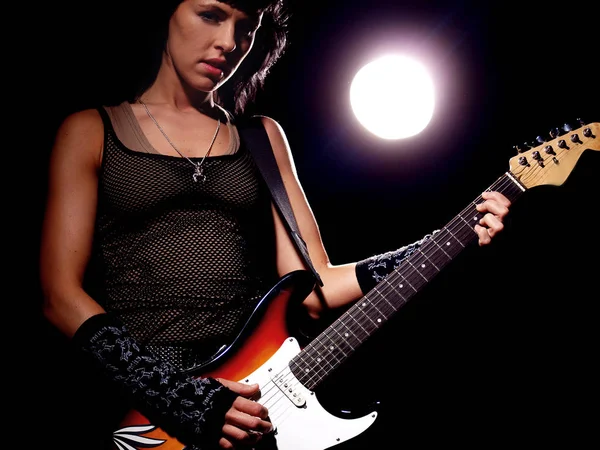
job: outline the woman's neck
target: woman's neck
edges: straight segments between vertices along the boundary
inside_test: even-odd
[[[143,93],[139,98],[143,103],[168,108],[174,111],[181,113],[200,112],[207,115],[216,117],[219,113],[219,107],[215,103],[213,99],[212,93],[196,92],[191,96],[181,91],[177,92],[167,89],[163,89],[159,86],[155,84]]]

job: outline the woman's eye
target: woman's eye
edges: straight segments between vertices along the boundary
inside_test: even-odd
[[[219,17],[217,14],[210,12],[202,12],[204,13],[200,13],[200,17],[201,17],[205,20],[212,22],[217,22],[219,21]]]

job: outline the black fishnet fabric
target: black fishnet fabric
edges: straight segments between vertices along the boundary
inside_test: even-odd
[[[106,115],[102,111],[106,126],[105,145],[100,176],[96,238],[87,283],[92,294],[108,311],[115,312],[126,325],[133,336],[162,358],[172,363],[180,370],[193,370],[223,345],[229,345],[261,298],[276,280],[274,249],[274,236],[269,194],[249,153],[243,146],[234,155],[207,157],[203,165],[207,179],[203,182],[193,182],[194,166],[184,158],[138,152],[128,149],[118,140]],[[201,158],[191,159],[197,163]]]

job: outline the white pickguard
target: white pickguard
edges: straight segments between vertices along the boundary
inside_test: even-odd
[[[359,418],[350,419],[340,418],[331,414],[320,405],[315,394],[300,384],[287,368],[290,360],[300,351],[299,343],[293,338],[288,338],[271,358],[259,368],[247,377],[240,381],[246,383],[258,383],[264,398],[257,400],[269,409],[270,417],[276,429],[277,448],[283,450],[322,450],[342,443],[360,434],[372,425],[376,419],[378,413],[374,411],[369,414]],[[289,380],[291,376],[296,391],[306,401],[302,407],[296,406],[275,384],[272,380],[272,376],[285,371]]]

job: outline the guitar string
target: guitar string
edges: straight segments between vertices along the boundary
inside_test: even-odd
[[[271,417],[271,410],[273,410],[275,419],[274,422],[275,426],[280,426],[285,423],[288,419],[292,417],[291,412],[298,409],[286,396],[286,395],[279,391],[279,398],[275,401],[274,405],[267,406],[269,409]],[[295,381],[294,387],[296,387],[300,384],[297,379],[291,372],[288,367],[281,373],[285,372],[286,377],[288,380],[288,384]],[[279,400],[284,400],[284,402],[280,402]],[[280,407],[277,409],[273,406]]]
[[[380,313],[387,317],[391,305],[387,303],[381,303],[371,302],[373,307]],[[359,333],[361,327],[364,329],[360,323],[354,324],[355,323],[347,324],[342,321],[340,322],[344,327],[344,328],[355,336]],[[341,333],[333,327],[331,328],[332,332],[326,333],[325,336],[334,342],[338,340],[336,334]],[[342,354],[341,356],[343,360],[347,356],[343,349],[338,346]],[[337,360],[337,358],[335,354],[330,355]],[[345,331],[343,336],[349,337]],[[350,343],[350,348],[353,349],[352,345]],[[396,308],[391,308],[395,311]],[[380,326],[376,326],[377,329]]]
[[[272,422],[274,427],[277,428],[281,427],[285,421],[286,417],[289,417],[290,413],[297,408],[281,391],[277,390],[277,392],[271,400],[271,402],[263,404],[269,409],[269,417]]]
[[[275,427],[281,426],[286,421],[283,418],[284,414],[293,409],[298,409],[291,401],[279,388],[273,380],[269,380],[266,386],[267,388],[266,393],[261,397],[263,405],[269,409],[269,417]],[[278,375],[288,379],[288,384],[290,378],[291,372],[287,365]]]
[[[466,235],[470,235],[474,238],[472,227],[467,225],[470,223],[465,218],[474,213],[476,221],[483,216],[476,210],[475,205],[483,199],[480,195],[452,221],[441,231],[445,230],[462,244],[466,230]],[[437,271],[437,272],[432,275],[435,276],[447,263],[451,262],[454,257],[447,254],[434,238],[430,243],[430,245],[426,246],[425,245],[417,252],[409,257],[408,264],[412,260],[424,255],[426,261],[434,265]],[[372,306],[376,309],[387,319],[399,309],[396,306],[386,300],[384,295],[394,291],[398,293],[396,288],[394,288],[392,284],[388,282],[389,283],[383,283],[383,287],[380,292],[374,291],[383,297],[384,302],[373,303],[379,299],[366,299],[372,303]],[[504,189],[506,190],[508,186],[513,188],[518,195],[519,191],[515,183],[509,176],[509,172],[508,172],[497,182],[498,186],[504,184]],[[364,329],[359,322],[354,319],[355,325],[349,325],[341,320],[339,324],[340,324],[356,338],[360,327]],[[337,357],[333,354],[330,355],[336,359],[335,365],[331,364],[327,358],[323,360],[333,368],[334,368],[348,356],[342,349],[342,360],[337,360]],[[332,338],[330,333],[326,331],[323,336],[328,337],[328,339],[335,344],[338,340],[335,336]],[[414,274],[418,275],[417,279],[422,276],[417,268],[413,266]],[[302,384],[297,377],[292,375],[296,385]],[[436,249],[434,252],[428,255],[428,251],[429,247]],[[398,295],[404,300],[402,306],[408,301],[403,295]],[[330,327],[327,329],[333,331],[339,335],[339,332],[334,328]],[[498,189],[493,185],[487,191]],[[313,342],[319,342],[321,336],[318,336]],[[411,275],[409,273],[405,280],[410,283],[410,280],[406,279]],[[351,350],[355,350],[355,348],[349,343]],[[310,377],[307,381],[313,381],[314,377]],[[278,390],[280,389],[273,383],[275,389]],[[339,344],[333,347],[339,349]],[[321,341],[321,346],[325,347],[325,345]],[[430,282],[426,278],[425,283]],[[442,254],[447,255],[442,258]],[[358,344],[361,344],[360,340],[358,340]],[[297,355],[301,359],[302,355]],[[342,340],[341,342],[346,342],[346,340]],[[345,332],[344,336],[348,337]],[[541,169],[543,167],[537,166]],[[376,329],[380,327],[377,325]],[[304,354],[308,353],[303,351]],[[419,266],[421,263],[417,263]],[[386,289],[386,284],[388,285]]]
[[[367,300],[371,302],[372,306],[379,311],[386,317],[396,312],[397,308],[384,299],[385,302],[373,303],[378,299],[376,298],[372,300],[368,297]],[[459,231],[467,231],[468,235],[473,233],[471,226],[464,226],[467,223],[463,217],[461,220],[456,219],[443,229],[445,229],[457,236],[456,225]],[[427,256],[427,251],[428,247],[434,247],[434,243],[430,240],[431,244],[427,247],[423,246],[421,252],[414,254],[416,258],[410,257],[411,260],[417,258],[421,254],[425,255],[428,260],[434,264],[434,266],[437,261],[437,266],[443,267],[444,264],[440,264],[441,258],[434,259],[430,256]],[[346,328],[355,336],[359,330],[360,324],[356,325],[348,325],[341,321],[342,325]],[[475,201],[470,204],[468,208],[463,211],[459,216],[466,216],[467,212],[471,212],[469,208],[473,208],[477,201],[483,200],[480,195]],[[506,186],[515,186],[514,182],[505,176],[506,177],[501,178],[500,183]],[[379,292],[381,296],[382,295],[397,290],[392,286],[388,286],[387,290],[384,282],[383,290]],[[324,336],[330,338],[328,339],[335,343],[338,339],[331,337],[332,333],[326,331]],[[310,377],[307,381],[313,381],[315,376],[320,376],[317,372],[316,374]],[[441,256],[441,252],[438,250],[432,254],[434,256]],[[340,362],[334,354],[329,355],[336,359],[336,365]],[[334,327],[329,327],[328,330],[332,331],[336,331]],[[342,360],[346,358],[347,355],[342,351],[343,355]],[[415,273],[417,273],[418,277],[422,277],[421,276],[415,268]],[[487,190],[494,190],[496,188],[493,186]],[[318,338],[312,342],[320,341],[320,338]],[[376,326],[376,328],[380,328],[381,324]],[[339,343],[338,345],[333,348],[339,348]],[[351,312],[349,311],[344,315],[347,315]],[[350,346],[353,351],[354,349],[351,344]],[[321,343],[321,345],[325,347],[325,344]],[[333,365],[329,364],[333,369]],[[474,211],[478,213],[475,209]]]
[[[475,205],[483,199],[480,195],[452,221],[441,231],[446,230],[462,244],[465,237],[471,235],[470,237],[475,238],[474,231],[465,218],[474,214],[477,221],[482,215],[476,210]],[[409,261],[424,256],[425,260],[433,264],[437,271],[434,276],[448,263],[452,261],[453,256],[447,254],[434,238],[424,244],[419,251],[409,257]],[[282,424],[281,412],[275,408],[280,405],[279,399],[285,400],[284,406],[289,404],[289,408],[284,407],[283,412],[287,411],[291,408],[297,408],[291,402],[279,389],[274,382],[270,381],[272,388],[268,388],[264,403],[270,410],[270,416],[276,424]],[[387,319],[399,309],[392,304],[388,302],[383,294],[389,293],[397,290],[388,282],[389,286],[386,290],[386,283],[383,283],[383,290],[380,294],[385,302],[373,303],[379,299],[368,299],[374,308],[378,310]],[[293,382],[295,387],[301,384],[304,388],[308,387],[303,383],[286,367],[279,376],[285,378],[290,375],[292,381],[286,381],[289,383]],[[509,179],[508,172],[499,180],[498,186],[504,184],[504,190],[507,190],[507,186],[512,187],[518,195],[519,191],[513,180]],[[356,338],[359,327],[365,329],[355,319],[356,325],[349,325],[340,320],[340,324]],[[335,365],[332,365],[327,358],[324,359],[333,369],[348,356],[342,349],[343,356],[340,362],[333,353],[330,355],[336,359]],[[334,344],[338,339],[332,337],[326,332],[316,338],[313,342],[318,342],[322,336],[328,337]],[[431,255],[427,254],[430,247],[436,249]],[[413,266],[414,273],[420,277],[421,275],[417,269]],[[339,335],[335,328],[329,327],[328,330],[334,331]],[[403,300],[403,304],[409,301],[400,295]],[[311,376],[307,381],[314,381],[314,376]],[[354,346],[349,343],[350,349],[355,350]],[[274,394],[266,398],[271,392],[274,388]],[[493,185],[488,190],[498,189]],[[274,398],[278,392],[280,394],[279,398]],[[338,344],[333,348],[340,348]],[[441,257],[443,252],[446,257]],[[301,360],[302,355],[298,354],[300,358]],[[315,371],[318,377],[318,370]],[[347,342],[343,339],[342,342]],[[325,344],[321,343],[322,347]],[[359,339],[358,344],[361,343]],[[308,353],[303,351],[301,353]],[[329,369],[326,374],[329,373]],[[420,263],[415,264],[420,265]]]
[[[408,261],[413,267],[413,271],[402,278],[410,284],[409,276],[413,275],[422,285],[423,281],[419,279],[422,275],[418,269],[410,262],[416,260],[420,257],[424,257],[423,262],[427,262],[433,264],[437,272],[432,275],[434,276],[444,268],[446,264],[452,261],[455,256],[449,255],[437,241],[437,239],[433,239],[427,242],[414,254],[410,256]],[[383,298],[384,302],[377,298],[371,299],[368,295],[364,296],[365,301],[370,303],[376,309],[387,319],[409,300],[397,292],[397,290],[386,276],[387,283],[379,283],[384,285],[379,292],[375,291]],[[476,237],[472,228],[466,218],[472,215],[477,222],[482,216],[477,210],[475,205],[484,199],[479,196],[441,231],[446,231],[462,245],[465,237],[472,239]],[[517,185],[510,176],[515,176],[511,173],[507,172],[497,182],[497,188],[493,185],[488,190],[495,190],[502,186],[503,190],[513,189],[515,197],[523,193],[523,188]],[[334,348],[339,348],[338,337],[342,336],[333,326],[327,328],[337,335],[332,338],[330,333],[327,330],[310,343],[313,348],[318,343],[325,348],[325,344],[320,342],[322,337],[326,337],[335,344]],[[353,318],[353,321],[357,324],[349,325],[342,320],[339,320],[339,324],[356,338],[359,330],[366,331],[359,321]],[[387,301],[384,295],[395,291],[402,300],[402,305],[397,306]],[[327,358],[323,360],[334,368],[348,356],[344,351],[340,349],[343,354],[341,360],[337,360],[338,358],[332,353],[329,355],[336,359],[335,365],[331,364]],[[314,361],[314,357],[303,350],[291,362],[302,358],[304,354],[309,356]],[[290,370],[290,374],[296,386],[300,384],[306,387]],[[553,156],[560,162],[564,151],[559,154]],[[539,171],[545,169],[539,164],[535,169]],[[307,381],[314,383],[314,376],[311,376]],[[352,344],[348,344],[352,350],[356,350]],[[361,340],[357,338],[357,344],[361,345]],[[317,370],[314,373],[322,379]],[[422,262],[415,261],[418,267]],[[350,310],[344,314],[350,316]],[[376,325],[374,331],[382,325]],[[432,253],[428,254],[430,249],[434,249]],[[425,278],[425,283],[431,281]],[[345,339],[339,342],[347,342]],[[419,290],[415,288],[415,293]],[[371,334],[367,333],[367,338]],[[325,376],[329,373],[328,369]],[[278,390],[277,385],[274,389]],[[346,333],[342,334],[347,337]],[[413,284],[418,284],[413,281]]]
[[[278,402],[271,404],[268,398],[264,405],[270,409],[268,410],[273,411],[272,417],[275,417],[276,423],[281,424],[281,413],[277,410],[273,408]],[[289,380],[288,383],[292,383],[297,390],[298,385],[302,384],[305,387],[297,377],[293,377],[291,382]],[[346,326],[346,328],[349,328],[352,334],[356,336],[356,331],[358,328],[350,326],[350,327]],[[339,362],[335,354],[331,353],[329,356],[336,359],[336,366]],[[328,357],[323,360],[333,368],[335,366],[330,363]],[[289,400],[285,399],[285,397],[281,397],[285,400],[284,406],[287,404],[293,407]],[[326,332],[327,337],[335,343],[337,339],[334,337],[332,340],[331,333],[328,337]],[[314,376],[311,376],[307,381],[314,381]],[[343,355],[342,359],[345,359],[346,353],[342,351]],[[373,304],[374,307],[379,310],[374,302]],[[315,371],[316,376],[318,376],[318,370]],[[288,409],[284,407],[284,413]],[[339,350],[339,343],[335,348],[337,347]],[[385,311],[381,311],[382,312],[385,316]],[[323,369],[322,364],[319,368]],[[320,340],[319,336],[316,341]],[[326,370],[327,374],[330,370]],[[323,347],[324,345],[322,342],[321,344]],[[285,377],[284,374],[280,376]],[[354,331],[351,329],[354,328]],[[291,373],[288,375],[292,375]],[[352,346],[349,347],[353,348]],[[287,370],[284,371],[287,372]]]
[[[436,258],[427,255],[430,248],[439,248],[436,238],[428,243],[425,243],[420,252],[414,254],[414,258],[412,255],[407,263],[412,264],[416,278],[411,280],[408,276],[405,281],[412,285],[422,284],[421,275],[411,262],[412,260],[416,260],[415,264],[418,265],[422,262],[417,262],[419,258],[426,257],[421,261],[426,262],[442,267],[442,263],[445,258],[439,258],[443,254],[438,250],[433,254]],[[396,312],[398,308],[388,302],[384,297],[385,302],[381,302],[377,303],[378,298],[376,294],[382,294],[398,290],[390,282],[390,277],[386,277],[386,282],[379,286],[373,293],[374,298],[371,302],[373,307],[387,318],[388,314]],[[456,230],[451,228],[456,224],[451,224],[448,228],[452,234],[457,235]],[[468,228],[463,225],[464,219],[457,222],[461,229]],[[469,225],[467,232],[469,234],[473,233]],[[399,296],[405,301],[404,295]],[[356,326],[349,329],[357,330]],[[462,236],[459,236],[459,240],[462,240]],[[380,324],[375,327],[379,328]]]
[[[477,221],[482,215],[476,210],[475,205],[483,199],[480,195],[452,221],[440,231],[447,231],[450,235],[456,239],[462,244],[465,237],[475,238],[477,236],[473,234],[473,228],[470,226],[464,226],[470,223],[465,219],[470,215],[475,214]],[[407,262],[424,256],[426,261],[434,265],[437,271],[434,276],[448,263],[455,257],[447,254],[434,238],[430,241],[425,243],[414,256],[410,256]],[[366,302],[370,302],[374,308],[381,312],[387,320],[393,314],[400,309],[385,299],[385,295],[393,291],[398,293],[396,288],[389,281],[383,284],[383,289],[379,292],[375,291],[383,298],[384,302],[381,302],[379,298],[372,299],[368,298],[368,295],[364,296]],[[515,190],[515,195],[523,193],[523,189],[515,184],[515,181],[508,176],[514,174],[507,172],[496,182],[499,188],[502,185],[504,190],[511,188]],[[340,319],[339,323],[356,338],[359,330],[365,328],[354,318],[355,325],[348,325]],[[335,336],[332,339],[327,330],[311,342],[312,347],[316,347],[315,343],[320,343],[321,346],[325,347],[324,343],[320,342],[322,337],[326,337],[335,344],[337,340]],[[342,350],[343,355],[341,361],[333,354],[330,355],[336,359],[335,366],[331,364],[327,358],[324,358],[324,361],[334,368],[349,355]],[[301,382],[291,371],[287,374],[291,376],[296,386],[300,384],[306,388],[305,384]],[[303,350],[297,356],[293,358],[292,362],[298,359],[302,359],[303,354],[307,354],[314,361],[313,357]],[[413,275],[418,274],[417,279],[422,276],[416,267],[413,266]],[[403,295],[399,295],[403,302],[402,307],[408,300]],[[560,161],[564,152],[554,156]],[[328,327],[328,330],[332,330],[339,334],[335,327]],[[280,389],[273,383],[272,383],[277,393]],[[408,277],[412,275],[410,274],[402,278],[409,282]],[[498,189],[493,185],[487,191]],[[431,248],[435,249],[432,253],[428,255],[428,251]],[[543,170],[542,166],[538,165],[537,170]],[[310,377],[307,381],[314,381],[314,377]],[[349,343],[351,350],[356,349]],[[350,316],[350,310],[344,314]],[[277,404],[278,400],[276,400],[272,407]],[[288,372],[287,368],[281,373]],[[338,344],[333,348],[340,348]],[[376,326],[374,331],[381,326]],[[357,339],[359,346],[361,341]],[[426,278],[425,284],[429,282]],[[286,403],[291,404],[288,399]],[[378,300],[378,304],[373,303]],[[346,340],[341,341],[346,343]],[[421,263],[417,263],[419,266]]]

